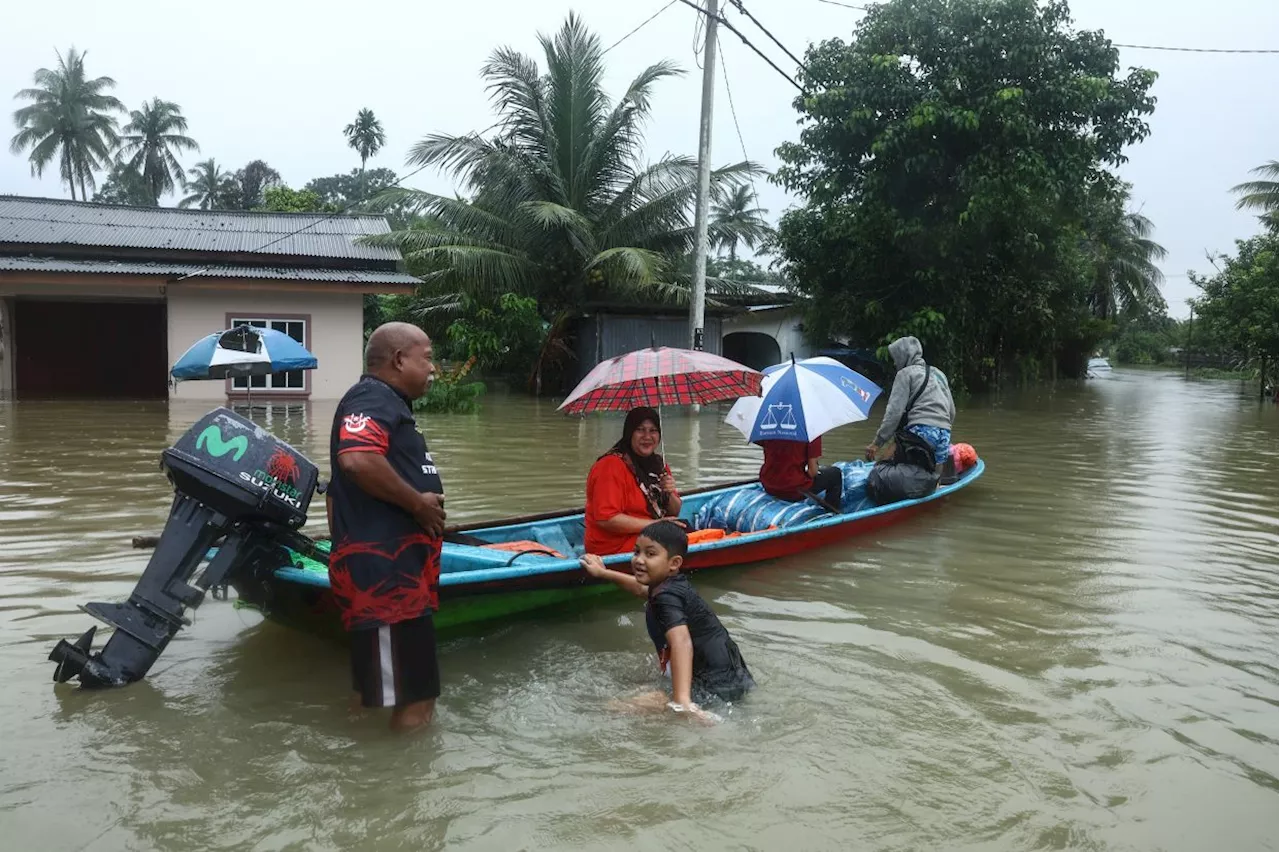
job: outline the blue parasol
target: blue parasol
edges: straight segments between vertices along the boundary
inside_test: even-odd
[[[301,344],[285,333],[271,329],[241,325],[230,330],[213,333],[197,341],[174,364],[171,374],[175,380],[216,380],[231,377],[243,377],[295,370],[308,370],[317,368],[317,358]]]

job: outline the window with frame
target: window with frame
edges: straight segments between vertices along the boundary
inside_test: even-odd
[[[232,390],[241,391],[245,390],[288,391],[302,392],[306,389],[304,371],[292,370],[272,374],[232,378]],[[306,345],[307,319],[277,319],[258,317],[232,317],[228,324],[229,328],[244,325],[261,328],[267,328],[287,334],[302,345]]]

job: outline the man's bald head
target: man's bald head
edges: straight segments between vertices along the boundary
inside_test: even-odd
[[[411,399],[418,397],[425,393],[435,373],[431,340],[422,329],[409,323],[392,322],[381,325],[372,332],[367,344],[365,354],[366,372],[392,386]]]
[[[406,351],[416,346],[430,343],[428,335],[420,328],[410,323],[398,322],[389,322],[380,326],[373,331],[368,341],[365,352],[365,365],[368,372],[374,373],[392,361],[397,351]]]

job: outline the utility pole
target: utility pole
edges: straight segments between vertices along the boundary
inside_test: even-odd
[[[698,156],[698,166],[695,214],[695,262],[690,307],[690,348],[696,350],[704,349],[703,332],[705,308],[706,268],[708,249],[708,232],[712,120],[717,44],[718,0],[705,0],[706,12],[706,27]]]

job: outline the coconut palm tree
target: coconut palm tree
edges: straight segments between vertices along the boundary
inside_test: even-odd
[[[57,69],[40,68],[33,76],[34,87],[20,90],[14,98],[33,102],[15,111],[12,118],[20,131],[11,138],[10,149],[16,155],[28,150],[32,174],[41,177],[45,168],[57,159],[61,180],[69,186],[72,200],[76,200],[76,188],[78,183],[81,200],[88,200],[88,189],[95,186],[94,171],[110,166],[112,151],[118,143],[117,120],[111,113],[125,111],[119,99],[105,93],[116,85],[111,77],[88,78],[85,69],[85,53],[76,51],[73,46],[64,57],[59,52]]]
[[[363,173],[368,159],[375,155],[385,144],[386,140],[385,131],[371,109],[360,109],[355,121],[345,127],[344,132],[350,147],[357,151],[361,159],[361,169]]]
[[[1111,318],[1120,310],[1132,313],[1162,313],[1166,304],[1160,291],[1165,276],[1155,263],[1168,255],[1166,249],[1151,239],[1154,229],[1153,222],[1139,212],[1125,211],[1129,193],[1127,186],[1111,194],[1096,208],[1089,222],[1088,248],[1093,260],[1094,283],[1089,302],[1096,316],[1103,319]]]
[[[140,175],[151,196],[153,204],[158,206],[160,197],[183,184],[183,170],[174,151],[199,151],[199,144],[185,134],[187,123],[178,104],[156,98],[130,113],[130,122],[124,126],[120,154],[126,168]]]
[[[185,190],[190,193],[178,202],[179,208],[188,208],[194,205],[203,210],[218,209],[222,207],[225,199],[236,190],[234,178],[232,174],[221,169],[213,158],[197,163],[189,172],[190,179],[185,182]]]
[[[643,69],[615,104],[603,91],[604,53],[599,39],[572,13],[556,35],[539,35],[547,69],[543,74],[533,59],[506,47],[495,51],[482,70],[500,117],[496,136],[431,134],[411,148],[410,165],[435,165],[463,181],[466,199],[398,188],[379,195],[380,203],[413,203],[424,218],[412,227],[364,240],[399,247],[426,282],[422,294],[449,304],[448,294],[461,292],[478,302],[491,302],[504,292],[536,296],[544,315],[552,318],[561,308],[617,294],[679,295],[685,289],[673,264],[691,253],[694,235],[689,217],[696,188],[696,160],[672,155],[648,165],[642,162],[643,122],[649,116],[654,85],[682,72],[668,61]],[[742,163],[713,171],[712,184],[719,191],[760,171],[753,163]],[[712,239],[719,240],[736,225],[712,228]]]
[[[1277,215],[1280,203],[1280,161],[1272,160],[1250,171],[1260,179],[1241,183],[1232,188],[1231,192],[1240,196],[1236,204],[1236,210],[1257,210],[1263,212],[1258,218],[1274,232],[1277,227]]]
[[[764,217],[768,210],[754,206],[758,200],[753,189],[746,184],[740,183],[734,186],[711,207],[711,220],[723,233],[716,246],[718,250],[728,249],[730,261],[736,261],[737,248],[740,242],[752,250],[772,234],[773,230]]]

